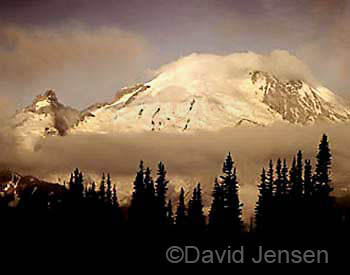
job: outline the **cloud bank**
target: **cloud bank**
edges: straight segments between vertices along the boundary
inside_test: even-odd
[[[350,150],[348,144],[350,133],[348,124],[331,125],[327,124],[309,127],[303,127],[288,125],[275,125],[270,127],[242,128],[229,129],[218,132],[199,132],[193,135],[164,134],[158,133],[103,135],[83,135],[47,138],[36,152],[17,151],[14,143],[5,138],[0,139],[1,147],[7,149],[2,152],[0,159],[0,165],[17,171],[23,174],[31,174],[49,180],[55,181],[59,178],[68,180],[70,172],[76,167],[81,168],[86,174],[88,178],[96,179],[104,172],[111,172],[114,182],[118,182],[118,189],[124,198],[131,192],[133,179],[137,170],[138,162],[142,159],[155,173],[158,161],[165,162],[171,181],[170,195],[172,199],[176,199],[176,191],[183,186],[189,194],[196,183],[201,182],[203,187],[206,206],[210,206],[211,196],[214,179],[221,174],[222,164],[227,153],[231,152],[237,165],[239,181],[241,185],[241,197],[245,205],[245,216],[252,214],[255,205],[258,179],[262,167],[267,166],[269,159],[286,158],[289,162],[298,149],[303,150],[305,158],[314,159],[322,133],[328,133],[333,155],[333,172],[332,177],[338,194],[341,188],[349,187],[348,179],[350,175],[350,169],[347,164],[350,157]]]
[[[312,85],[319,85],[319,82],[316,80],[308,66],[295,56],[284,50],[275,50],[270,53],[265,55],[251,52],[234,53],[226,56],[209,54],[193,54],[161,67],[161,68],[154,73],[159,74],[170,71],[176,72],[179,71],[183,72],[185,70],[188,75],[201,73],[205,77],[222,78],[222,76],[235,77],[243,77],[247,75],[247,73],[253,70],[258,70],[268,72],[283,80],[302,80]]]

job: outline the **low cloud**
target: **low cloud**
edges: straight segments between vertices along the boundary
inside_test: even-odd
[[[103,172],[110,172],[113,177],[113,181],[118,183],[118,189],[125,196],[130,193],[139,161],[142,160],[155,171],[159,161],[165,162],[171,181],[171,197],[175,197],[176,191],[183,185],[189,196],[195,183],[201,182],[203,187],[206,206],[210,205],[212,188],[215,177],[221,174],[222,164],[227,153],[231,152],[237,165],[239,181],[241,185],[241,197],[245,205],[245,217],[253,213],[256,196],[258,179],[262,167],[267,166],[269,159],[286,158],[289,162],[299,148],[304,152],[305,158],[314,159],[319,141],[323,133],[328,133],[333,156],[333,172],[332,177],[338,193],[342,187],[349,187],[348,180],[350,173],[350,169],[347,164],[350,157],[350,150],[347,143],[350,137],[349,124],[331,125],[327,124],[310,127],[293,126],[289,125],[275,125],[270,127],[240,128],[229,129],[216,132],[200,132],[185,135],[154,133],[106,135],[78,135],[62,137],[46,138],[36,152],[26,152],[13,149],[11,153],[2,154],[0,163],[5,167],[13,169],[20,173],[34,175],[47,179],[57,181],[58,177],[68,180],[69,173],[76,167],[81,168],[89,178],[97,180]],[[14,145],[8,144],[1,146],[7,148]]]
[[[156,71],[156,74],[160,74],[167,71],[181,71],[186,70],[187,75],[196,74],[202,74],[204,79],[207,77],[226,77],[230,78],[246,76],[248,71],[257,70],[271,73],[283,80],[302,80],[313,85],[319,85],[308,66],[295,56],[284,50],[275,50],[268,54],[265,55],[252,52],[234,53],[226,56],[207,54],[193,54],[178,60],[162,67]]]

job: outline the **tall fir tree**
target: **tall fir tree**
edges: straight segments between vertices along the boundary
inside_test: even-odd
[[[297,184],[297,168],[295,155],[293,158],[291,167],[289,173],[290,192],[290,196],[294,198],[296,198],[297,194],[297,189],[298,191]]]
[[[166,220],[165,224],[168,225],[173,225],[174,223],[174,218],[173,214],[172,203],[170,199],[169,201],[166,208]]]
[[[205,225],[205,219],[203,211],[203,207],[202,198],[201,187],[199,183],[194,189],[192,197],[189,203],[188,214],[188,219],[189,223],[193,226],[200,227],[204,227]]]
[[[236,232],[241,232],[242,228],[242,222],[241,218],[242,212],[242,205],[239,200],[239,194],[238,196],[239,187],[237,179],[237,174],[231,154],[229,153],[224,163],[223,168],[223,176],[221,176],[222,183],[224,191],[225,217],[227,227]]]
[[[164,165],[161,161],[158,166],[157,176],[158,176],[156,180],[156,195],[157,199],[158,217],[159,223],[162,224],[166,223],[167,219],[166,217],[167,215],[167,211],[169,210],[166,205],[166,195],[168,188],[168,186],[167,188],[169,182],[166,178],[167,173]]]
[[[138,224],[142,223],[144,218],[145,218],[143,214],[145,209],[144,210],[145,202],[145,182],[144,184],[145,172],[144,165],[143,161],[140,161],[139,168],[136,175],[133,185],[133,190],[130,208],[129,209],[129,222],[133,224]]]
[[[274,189],[274,173],[273,162],[271,159],[269,162],[269,168],[267,172],[267,176],[266,189],[267,195],[271,200],[275,190]]]
[[[223,186],[219,183],[217,177],[215,180],[214,189],[212,193],[212,203],[209,215],[209,226],[218,228],[222,227],[225,223],[225,218],[224,214],[225,214],[224,193]]]
[[[312,196],[314,190],[312,174],[312,168],[311,161],[309,160],[305,160],[304,171],[304,194],[306,199],[310,199]]]
[[[268,208],[267,205],[268,201],[267,196],[268,192],[267,187],[267,178],[265,169],[263,167],[262,172],[260,178],[260,183],[258,187],[259,192],[258,199],[255,209],[255,218],[256,232],[261,233],[265,230],[267,217],[267,212]]]
[[[316,159],[317,160],[314,178],[315,184],[315,188],[318,195],[327,197],[333,189],[331,186],[331,177],[330,179],[331,165],[332,157],[327,136],[324,134],[319,145],[317,154]]]
[[[109,204],[113,203],[112,202],[112,184],[110,174],[107,174],[106,189],[106,202]]]
[[[117,193],[116,186],[114,183],[113,185],[111,199],[111,209],[112,223],[115,225],[119,225],[123,223],[122,211],[121,213],[121,211]]]
[[[181,226],[186,225],[187,223],[187,217],[185,201],[185,195],[184,190],[185,189],[181,188],[178,204],[176,212],[176,216],[175,221],[176,225]]]
[[[101,201],[104,201],[105,199],[106,189],[105,174],[103,173],[100,185],[99,192],[99,197]]]
[[[71,175],[71,176],[69,184],[70,193],[73,200],[77,200],[83,198],[84,192],[84,181],[82,172],[77,168],[74,171]]]
[[[148,204],[149,206],[154,204],[155,200],[155,194],[154,181],[153,181],[151,169],[148,166],[145,171],[144,181],[145,195],[145,204]]]
[[[283,196],[284,190],[283,182],[282,169],[282,164],[281,159],[279,159],[277,160],[276,169],[276,180],[274,181],[275,189],[274,187],[275,193],[275,195],[277,199],[281,198]]]
[[[144,217],[147,218],[149,225],[153,225],[158,222],[157,221],[157,208],[155,190],[154,183],[151,170],[148,166],[145,171],[144,184],[145,188],[144,205]]]
[[[312,197],[314,213],[313,211],[314,223],[318,229],[318,234],[322,239],[326,233],[329,236],[336,232],[334,227],[333,227],[335,215],[334,210],[335,210],[334,206],[335,200],[331,195],[333,189],[331,185],[331,170],[332,156],[329,145],[328,137],[324,134],[319,145],[316,160],[315,173],[313,177],[314,191]]]
[[[286,158],[285,160],[284,158],[281,172],[282,184],[282,190],[283,196],[287,196],[289,192],[289,187],[288,172],[288,168]]]
[[[112,193],[112,206],[115,207],[119,207],[118,195],[117,194],[116,186],[114,183]]]
[[[302,198],[304,189],[303,182],[303,156],[301,151],[299,150],[297,154],[296,165],[295,185],[294,187],[296,196],[300,199]]]
[[[96,187],[96,183],[94,182],[92,182],[92,183],[89,190],[89,198],[93,199],[97,199]]]

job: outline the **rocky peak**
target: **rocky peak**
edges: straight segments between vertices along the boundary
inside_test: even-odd
[[[282,81],[275,76],[265,72],[255,71],[251,75],[251,82],[255,85],[263,92],[263,102],[273,110],[280,114],[284,120],[294,123],[303,125],[313,123],[317,121],[345,121],[349,119],[349,114],[343,114],[335,112],[333,106],[323,98],[321,93],[314,87],[300,80],[296,80]]]
[[[36,97],[34,100],[32,105],[33,105],[40,108],[40,107],[44,107],[52,105],[56,105],[54,106],[60,105],[60,104],[56,95],[55,91],[50,89],[51,90],[47,90],[44,94],[36,96]]]
[[[56,94],[54,90],[48,90],[44,93],[44,97],[45,97],[52,102],[58,102],[58,100]]]

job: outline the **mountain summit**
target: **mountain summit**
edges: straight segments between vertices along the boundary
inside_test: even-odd
[[[165,66],[152,81],[121,89],[111,102],[93,105],[81,112],[60,104],[55,93],[51,90],[36,98],[32,105],[16,114],[16,129],[23,136],[38,136],[74,134],[83,132],[96,133],[141,132],[146,131],[165,132],[192,133],[198,130],[214,131],[228,127],[259,126],[266,126],[277,122],[284,121],[292,124],[309,125],[319,122],[344,122],[350,120],[350,109],[345,101],[323,86],[304,79],[298,79],[294,77],[276,74],[276,70],[272,72],[258,69],[247,61],[243,66],[229,56],[219,61],[204,55],[191,55],[178,62]]]
[[[80,118],[80,112],[70,107],[67,107],[60,103],[54,90],[48,90],[43,94],[38,96],[33,100],[32,104],[17,112],[13,118],[13,124],[16,134],[19,138],[19,141],[28,147],[33,148],[38,140],[47,136],[58,135],[62,136],[66,134],[68,130]]]
[[[221,63],[201,55],[192,55],[167,66],[150,82],[121,90],[113,102],[97,105],[87,109],[81,120],[70,132],[88,132],[155,131],[178,132],[192,132],[196,130],[218,130],[223,128],[250,125],[266,126],[279,121],[285,121],[293,124],[308,125],[322,121],[337,122],[342,122],[350,119],[350,109],[345,101],[321,85],[297,78],[278,76],[272,72],[257,70],[247,65],[243,67],[235,61],[225,60]]]

